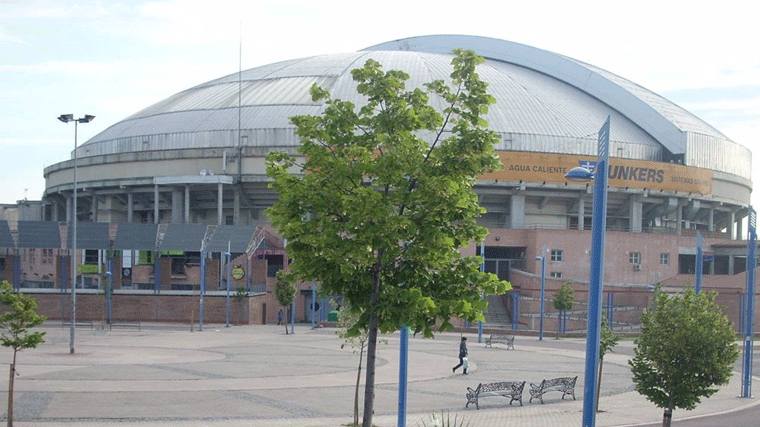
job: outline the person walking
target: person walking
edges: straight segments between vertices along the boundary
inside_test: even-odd
[[[456,372],[458,368],[463,366],[463,375],[468,375],[467,371],[468,367],[467,359],[468,352],[466,344],[467,338],[462,336],[459,348],[459,364],[458,364],[452,368],[452,372]]]

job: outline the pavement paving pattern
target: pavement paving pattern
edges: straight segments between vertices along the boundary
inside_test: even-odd
[[[359,357],[350,347],[341,349],[342,341],[331,328],[310,329],[309,325],[296,325],[296,334],[286,335],[282,326],[240,326],[206,325],[203,332],[146,326],[139,330],[77,329],[74,354],[69,353],[69,330],[48,324],[45,344],[20,353],[14,403],[14,425],[22,427],[102,427],[115,425],[201,427],[334,427],[351,423]],[[431,425],[431,414],[463,420],[473,426],[581,426],[585,345],[581,339],[546,339],[540,342],[535,337],[517,336],[514,351],[496,343],[492,349],[478,343],[477,333],[467,334],[470,365],[469,375],[452,374],[451,367],[457,363],[459,333],[441,333],[434,339],[410,337],[409,349],[407,426]],[[662,411],[634,392],[627,361],[633,342],[622,341],[617,352],[605,356],[598,426],[629,426],[661,421]],[[387,342],[378,346],[374,425],[381,427],[396,426],[398,418],[399,335],[394,333],[383,337]],[[760,401],[739,398],[740,374],[735,374],[730,383],[693,411],[675,410],[674,420],[745,409]],[[479,382],[526,381],[522,407],[498,396],[481,399],[480,410],[465,408],[467,387],[476,388]],[[545,404],[529,403],[529,382],[539,383],[542,379],[577,375],[576,401],[553,392],[544,396]],[[0,363],[10,363],[11,350],[0,351]],[[7,399],[7,382],[0,392],[0,399]]]

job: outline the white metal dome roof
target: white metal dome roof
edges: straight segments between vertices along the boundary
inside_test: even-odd
[[[239,136],[248,145],[267,149],[299,145],[288,117],[301,114],[319,114],[323,107],[310,99],[309,88],[315,83],[329,91],[333,97],[351,101],[358,105],[363,103],[356,93],[350,70],[361,66],[370,58],[380,62],[384,69],[402,69],[410,75],[409,88],[436,79],[447,79],[451,71],[451,50],[456,47],[471,49],[488,60],[477,70],[498,102],[490,108],[487,118],[491,128],[503,137],[498,149],[595,155],[597,129],[608,115],[612,116],[612,156],[658,161],[680,156],[685,164],[722,171],[750,179],[751,158],[747,149],[733,142],[711,126],[669,101],[625,79],[587,64],[543,50],[495,39],[469,36],[424,36],[388,42],[354,53],[324,55],[281,62],[258,67],[217,79],[180,92],[111,126],[81,146],[78,153],[81,157],[144,151],[237,146]],[[690,148],[694,144],[717,144],[715,156]],[[717,153],[730,154],[730,161],[723,160]]]

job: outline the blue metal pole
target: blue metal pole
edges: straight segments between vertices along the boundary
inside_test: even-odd
[[[703,265],[703,251],[702,247],[703,243],[703,239],[701,233],[697,231],[697,245],[696,250],[695,287],[695,293],[698,294],[701,292],[702,285]]]
[[[485,272],[485,245],[484,241],[481,242],[480,251],[481,257],[483,261],[481,262],[480,269],[481,273]],[[482,343],[483,341],[483,322],[479,320],[478,327],[478,343]],[[482,294],[481,297],[482,299]]]
[[[160,294],[161,278],[161,260],[160,253],[157,252],[154,261],[154,294]]]
[[[539,341],[543,340],[544,321],[545,305],[544,307],[545,293],[545,282],[546,274],[545,270],[546,262],[546,248],[545,246],[540,257],[541,263],[541,276],[540,299],[540,310],[539,333]]]
[[[753,359],[754,319],[755,285],[756,245],[757,247],[756,220],[756,213],[752,207],[749,207],[749,216],[748,220],[749,236],[747,262],[746,305],[745,335],[744,339],[743,362],[742,398],[752,398],[751,388]]]
[[[200,278],[199,291],[200,296],[199,303],[199,331],[203,331],[203,325],[204,303],[204,298],[206,283],[206,257],[205,248],[202,247],[201,252]]]
[[[291,311],[291,334],[294,334],[295,314],[296,305],[295,301],[295,297],[294,297],[292,302]]]
[[[311,329],[315,329],[316,327],[316,285],[313,281],[311,289],[312,293],[311,315]]]
[[[613,324],[613,320],[614,298],[614,294],[613,292],[609,292],[607,296],[607,321],[608,327],[612,328]]]
[[[230,327],[230,293],[231,271],[231,252],[229,252],[230,248],[228,242],[228,252],[225,254],[227,262],[226,277],[226,327]]]
[[[408,329],[406,325],[402,325],[401,329],[400,342],[399,365],[399,385],[398,408],[398,420],[397,427],[406,427],[407,397],[408,348]]]
[[[607,191],[609,148],[610,116],[598,132],[598,157],[595,175],[592,219],[591,254],[591,264],[588,307],[586,354],[584,386],[583,419],[582,427],[595,427],[597,389],[597,376],[599,365],[599,349],[601,322],[601,315],[604,261],[604,251],[607,203]]]
[[[109,258],[107,262],[108,267],[106,273],[106,323],[109,324],[111,323],[111,313],[112,293],[113,259]]]
[[[519,326],[519,291],[512,291],[511,296],[512,294],[512,305],[513,309],[512,316],[512,329],[517,330]]]

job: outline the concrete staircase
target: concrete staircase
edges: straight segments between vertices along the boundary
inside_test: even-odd
[[[511,328],[512,322],[512,318],[511,313],[505,304],[503,295],[489,295],[485,297],[488,301],[488,308],[485,314],[486,319],[485,324],[491,327],[507,327]]]

